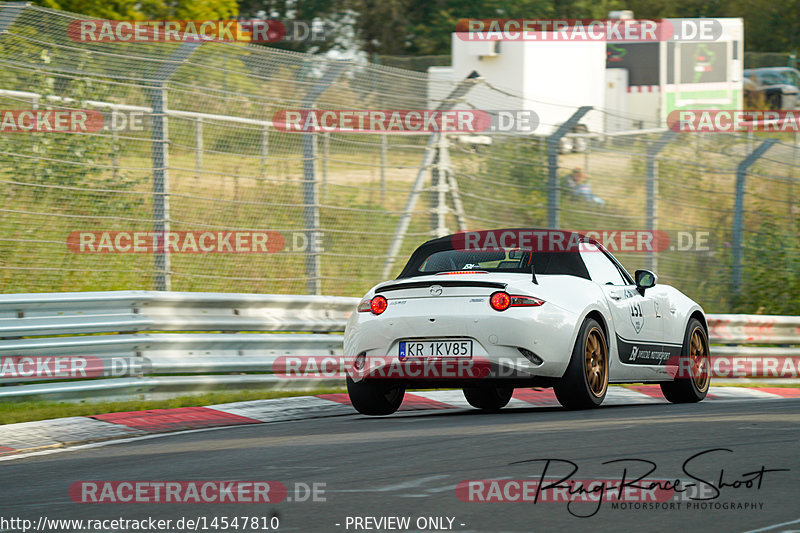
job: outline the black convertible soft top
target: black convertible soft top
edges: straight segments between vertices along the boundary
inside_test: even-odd
[[[515,273],[531,273],[531,264],[536,275],[558,274],[590,279],[588,272],[576,243],[592,243],[603,249],[595,240],[575,232],[537,228],[509,228],[486,231],[457,233],[425,242],[416,249],[397,279],[407,278],[431,274],[431,270],[422,271],[421,267],[430,257],[439,252],[450,251],[458,251],[467,257],[510,248],[521,249],[525,255],[518,266],[506,268],[496,268],[492,271]],[[449,270],[443,267],[442,271]]]

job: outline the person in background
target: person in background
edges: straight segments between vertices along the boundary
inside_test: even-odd
[[[570,187],[571,192],[588,200],[596,203],[600,205],[604,205],[605,201],[594,194],[588,182],[588,177],[581,167],[575,167],[567,179],[568,186]]]

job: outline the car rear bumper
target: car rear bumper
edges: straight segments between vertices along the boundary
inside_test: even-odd
[[[539,376],[555,378],[563,375],[572,352],[575,317],[557,306],[545,303],[542,307],[512,308],[499,312],[490,308],[486,299],[476,298],[441,298],[420,300],[408,299],[402,304],[391,304],[385,313],[378,316],[368,313],[353,313],[345,331],[344,353],[347,360],[361,359],[363,366],[350,372],[351,377],[357,381],[366,377],[391,379],[460,381],[474,379],[524,379]],[[472,357],[399,358],[399,344],[402,340],[467,339],[472,341]],[[521,350],[528,350],[528,358]]]

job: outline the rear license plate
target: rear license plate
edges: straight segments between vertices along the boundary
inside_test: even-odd
[[[399,350],[398,357],[402,360],[408,358],[417,358],[472,357],[472,340],[426,340],[422,341],[403,341],[399,343]]]

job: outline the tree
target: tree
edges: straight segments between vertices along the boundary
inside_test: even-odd
[[[164,0],[34,0],[33,3],[44,7],[76,13],[96,18],[115,20],[219,20],[235,18],[238,14],[239,8],[236,0],[206,0],[202,2],[184,1],[171,2]]]
[[[350,10],[346,0],[239,0],[239,18],[244,20],[249,19],[272,19],[288,24],[296,22],[321,24],[324,32],[324,40],[285,41],[273,43],[262,43],[267,46],[301,52],[310,52],[321,53],[342,45],[342,39],[353,32],[352,26],[355,16]]]

